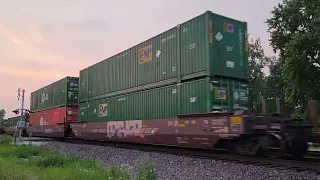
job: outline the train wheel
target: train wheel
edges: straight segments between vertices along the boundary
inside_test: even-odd
[[[252,155],[257,155],[259,149],[260,143],[259,144],[260,140],[259,138],[247,138],[249,139],[245,139],[237,141],[234,145],[238,154],[247,155],[254,156]]]
[[[298,138],[296,138],[292,139],[292,140],[288,142],[287,146],[288,152],[289,154],[294,156],[297,157],[302,157],[306,155],[309,147],[307,142],[303,140]]]
[[[273,158],[278,158],[283,155],[283,146],[280,139],[275,136],[271,135],[269,137],[268,135],[265,141],[264,145],[262,149],[263,155],[269,158],[275,159]]]
[[[226,145],[226,149],[229,154],[238,154],[237,149],[235,143],[236,142],[230,141],[232,142],[228,142]]]

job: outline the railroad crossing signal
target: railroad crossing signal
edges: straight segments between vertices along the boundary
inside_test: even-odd
[[[11,112],[15,113],[17,116],[19,114],[19,110],[17,109]]]

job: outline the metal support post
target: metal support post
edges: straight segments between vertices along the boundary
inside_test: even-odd
[[[24,105],[24,99],[25,91],[23,88],[22,92],[22,96],[21,111],[21,121],[25,120],[23,119],[24,115],[23,117]],[[19,139],[21,142],[22,138],[22,129],[20,126],[19,131]]]
[[[16,124],[18,125],[16,125],[19,131],[19,141],[22,141],[22,128],[24,128],[20,126],[25,126],[24,119],[24,110],[25,112],[24,105],[24,101],[25,91],[23,88],[22,93],[22,97],[20,94],[21,87],[20,89],[19,87],[18,91],[18,95],[17,96],[19,101],[21,96],[21,101],[20,118],[21,118],[19,122]],[[13,112],[17,114],[19,113],[19,109],[18,109],[14,111]],[[24,125],[22,125],[23,123]]]

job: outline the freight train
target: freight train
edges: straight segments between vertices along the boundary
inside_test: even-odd
[[[90,140],[116,141],[202,148],[225,148],[228,152],[249,155],[256,155],[261,153],[269,157],[278,157],[283,154],[290,154],[296,156],[302,156],[306,154],[308,147],[307,141],[312,132],[312,126],[305,123],[301,120],[276,115],[256,115],[248,112],[248,58],[247,23],[226,17],[208,11],[192,19],[124,51],[84,69],[79,72],[80,77],[66,77],[49,85],[31,93],[30,114],[26,119],[29,123],[24,132],[33,136],[52,137],[63,137]],[[6,133],[14,132],[15,128],[14,124],[5,127]]]

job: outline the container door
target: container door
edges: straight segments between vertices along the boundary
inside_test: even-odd
[[[77,78],[70,78],[69,76],[67,84],[65,87],[67,86],[67,104],[71,106],[77,106],[78,102],[78,95],[79,83],[79,79]]]
[[[230,95],[232,98],[232,102],[233,106],[232,109],[235,110],[239,109],[244,110],[248,110],[248,105],[249,107],[248,100],[248,90],[247,83],[241,81],[233,80],[231,81],[230,79],[230,86],[232,89],[230,90],[231,94]]]
[[[248,110],[248,92],[247,83],[245,82],[236,80],[219,78],[213,78],[212,81],[212,89],[214,94],[212,108],[217,111],[233,112],[236,110],[240,109],[244,110]]]
[[[212,92],[213,96],[212,101],[212,111],[217,111],[228,112],[231,110],[230,107],[230,100],[228,84],[228,80],[226,80],[218,78],[214,78],[211,82],[212,88]]]
[[[248,62],[246,44],[246,23],[238,21],[222,16],[213,14],[211,17],[212,25],[212,44],[210,44],[210,62],[211,74],[216,75],[236,78],[243,79],[247,78],[248,66]]]

